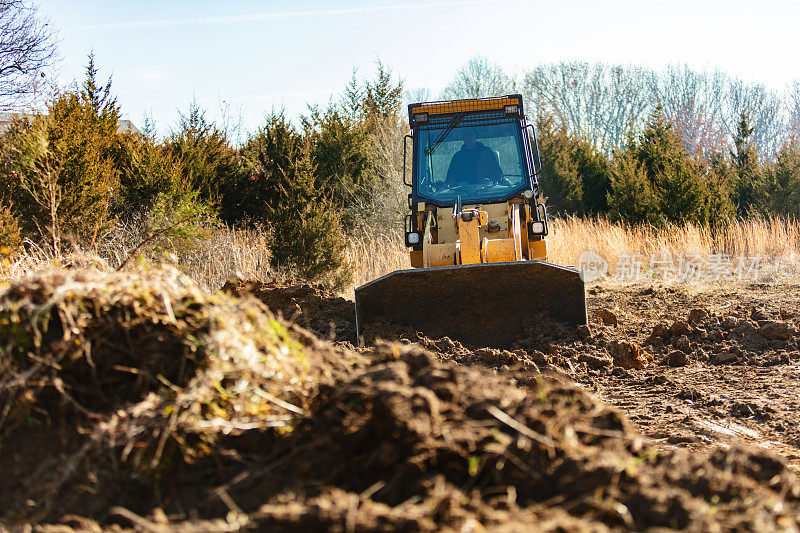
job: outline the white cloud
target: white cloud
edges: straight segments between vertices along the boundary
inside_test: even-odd
[[[71,31],[124,30],[129,30],[189,26],[201,26],[249,23],[262,21],[343,15],[428,8],[467,6],[502,2],[507,0],[464,0],[460,1],[439,2],[419,4],[407,4],[384,6],[369,6],[365,7],[307,11],[261,13],[241,15],[140,21],[136,21],[69,27],[64,29]]]

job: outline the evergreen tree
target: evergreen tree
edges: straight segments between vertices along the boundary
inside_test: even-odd
[[[97,70],[94,57],[94,51],[89,53],[87,65],[85,69],[85,77],[79,92],[80,99],[98,116],[107,116],[113,113],[118,120],[119,114],[119,109],[117,105],[116,98],[112,95],[111,90],[112,81],[110,76],[105,86],[99,86],[97,80]]]
[[[652,224],[659,225],[664,222],[659,209],[659,199],[647,174],[642,164],[630,150],[625,150],[617,158],[615,164],[612,168],[608,197],[609,219],[616,221],[622,221],[634,224]]]
[[[573,143],[563,127],[558,131],[553,131],[553,121],[548,117],[541,117],[538,122],[537,127],[541,165],[541,172],[539,176],[539,181],[542,193],[548,198],[547,203],[549,209],[553,214],[566,215],[580,214],[583,210],[583,184],[579,174],[578,165],[574,159]]]
[[[236,149],[230,143],[226,133],[207,120],[204,111],[200,109],[196,102],[192,102],[187,113],[181,115],[179,130],[171,135],[165,143],[172,157],[180,161],[183,177],[192,189],[197,192],[199,201],[219,207],[219,214],[223,221],[234,224],[241,221],[242,214],[240,186],[246,178],[246,168]]]
[[[63,93],[49,103],[45,114],[17,121],[8,133],[6,148],[7,156],[3,181],[10,185],[11,196],[9,200],[25,234],[46,238],[58,252],[63,238],[71,238],[86,247],[92,247],[101,231],[114,219],[113,202],[119,186],[120,138],[117,133],[119,110],[111,93],[110,79],[103,88],[98,86],[93,55],[90,55],[82,88]]]
[[[746,217],[750,215],[759,199],[758,197],[763,186],[763,177],[758,159],[758,153],[752,139],[754,128],[749,125],[749,118],[746,112],[742,111],[734,140],[734,150],[730,150],[734,183],[734,202],[736,209],[736,214],[740,217]]]
[[[386,68],[379,60],[377,66],[377,74],[373,81],[366,81],[365,86],[362,92],[363,96],[363,100],[359,108],[365,118],[385,118],[396,117],[402,104],[403,88],[402,82],[395,83],[392,78],[392,74],[391,69]]]
[[[311,146],[308,139],[302,144],[300,155],[287,170],[279,169],[280,179],[279,187],[280,195],[277,202],[268,205],[270,262],[274,268],[289,268],[308,281],[323,283],[339,291],[353,278],[345,256],[345,237],[341,227],[340,211],[327,194],[326,188],[318,186],[311,157]]]
[[[645,217],[648,222],[661,224],[669,222],[679,223],[690,222],[705,224],[727,216],[730,212],[724,199],[711,199],[711,195],[719,192],[711,177],[702,174],[703,168],[698,162],[691,159],[679,135],[665,118],[660,105],[651,115],[644,130],[637,140],[630,142],[624,151],[616,157],[623,158],[617,166],[609,195],[609,204],[615,216],[634,222],[642,222],[644,211],[651,212]],[[631,166],[634,161],[642,168],[640,173]],[[639,182],[646,175],[647,188]],[[625,203],[633,203],[626,207]]]
[[[582,198],[582,213],[596,215],[608,212],[608,195],[611,185],[611,170],[608,160],[595,148],[587,141],[580,139],[574,142],[573,157],[577,166],[577,172],[580,177],[583,191]]]
[[[238,189],[238,220],[248,220],[252,222],[264,223],[268,221],[268,206],[277,204],[282,196],[281,186],[284,174],[290,170],[295,161],[299,158],[303,144],[302,136],[285,116],[283,112],[273,111],[266,116],[264,125],[259,128],[255,134],[250,137],[242,148],[241,153],[246,162],[249,173]]]
[[[760,198],[757,206],[762,213],[769,215],[776,215],[800,218],[800,144],[796,141],[784,143],[778,153],[776,162],[767,168]]]
[[[333,201],[344,209],[352,205],[367,201],[375,194],[375,184],[369,171],[370,165],[370,155],[369,130],[366,123],[358,118],[353,118],[338,106],[330,106],[324,112],[314,108],[309,117],[304,118],[305,134],[312,142],[312,156],[321,187],[323,183],[331,188]]]

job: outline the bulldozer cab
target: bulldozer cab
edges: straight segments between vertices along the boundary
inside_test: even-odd
[[[411,189],[409,196],[410,213],[406,218],[406,244],[410,249],[411,264],[414,268],[546,258],[547,213],[545,206],[537,201],[539,160],[534,128],[526,123],[521,95],[508,95],[503,97],[410,104],[409,111],[411,150],[411,173],[403,179]],[[464,218],[478,216],[478,228],[472,228],[476,239],[465,239],[462,233]]]
[[[451,206],[459,199],[464,204],[503,202],[526,191],[531,192],[537,187],[536,181],[538,154],[535,149],[536,144],[530,137],[533,130],[526,127],[521,98],[517,95],[486,101],[475,101],[472,106],[455,103],[413,104],[408,108],[413,140],[412,189],[413,203],[425,202],[437,206]]]
[[[509,95],[498,97],[412,104],[408,107],[411,132],[404,141],[404,162],[408,162],[410,141],[411,172],[402,177],[409,190],[404,241],[409,250],[411,269],[392,272],[355,289],[356,325],[360,336],[384,323],[408,326],[428,335],[447,336],[475,345],[509,347],[528,329],[542,323],[544,318],[575,325],[587,323],[584,283],[579,270],[546,262],[548,225],[545,204],[539,201],[539,159],[534,128],[526,122],[521,95]]]

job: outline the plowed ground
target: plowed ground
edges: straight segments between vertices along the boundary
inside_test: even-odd
[[[679,285],[598,283],[588,287],[587,302],[591,325],[579,331],[544,321],[519,338],[513,350],[466,346],[450,338],[430,339],[398,324],[367,332],[367,345],[380,338],[418,343],[437,354],[441,360],[511,372],[548,371],[569,377],[596,397],[622,410],[641,432],[659,446],[704,450],[741,441],[783,454],[794,467],[800,464],[800,284]],[[356,341],[351,302],[308,286],[264,286],[257,283],[244,286],[272,308],[293,318],[323,337],[332,337],[346,344]]]
[[[800,531],[800,480],[792,463],[797,464],[798,288],[794,286],[683,287],[594,285],[588,292],[592,326],[571,329],[541,318],[509,350],[464,345],[450,338],[429,339],[395,323],[369,333],[365,347],[354,347],[353,304],[313,286],[231,282],[220,292],[208,295],[176,273],[144,280],[139,276],[71,271],[22,278],[0,292],[0,529],[47,531],[93,530],[181,531],[602,531],[617,530]]]

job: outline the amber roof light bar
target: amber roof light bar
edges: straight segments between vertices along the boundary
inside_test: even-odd
[[[522,99],[521,95],[508,95],[504,96],[474,99],[466,99],[409,104],[409,120],[411,124],[415,124],[414,115],[424,115],[426,120],[428,115],[442,115],[469,112],[473,112],[502,110],[509,106],[518,106],[520,115],[522,115]]]

